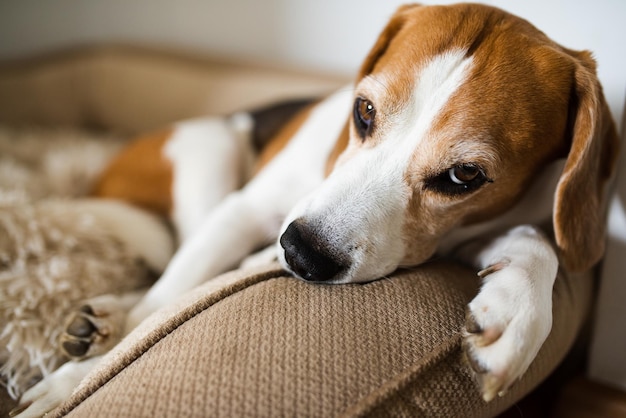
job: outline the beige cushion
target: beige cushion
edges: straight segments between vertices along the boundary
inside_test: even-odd
[[[30,59],[0,63],[0,123],[19,124],[63,125],[111,130],[132,134],[158,128],[181,119],[211,114],[222,114],[249,108],[288,98],[318,96],[334,90],[347,82],[346,77],[304,73],[277,69],[261,65],[243,65],[180,52],[164,51],[121,45],[82,48]]]
[[[198,289],[177,305],[158,314],[149,324],[130,336],[79,389],[60,411],[70,417],[222,416],[404,416],[451,417],[492,416],[512,405],[551,373],[564,356],[574,340],[589,306],[592,282],[588,279],[559,277],[554,292],[554,329],[527,374],[503,397],[488,403],[483,402],[462,355],[461,338],[465,306],[475,293],[478,283],[474,273],[451,262],[440,261],[408,271],[397,272],[390,278],[363,285],[314,285],[288,277],[276,266],[251,272],[235,272],[225,277],[231,283],[217,292],[209,284]]]

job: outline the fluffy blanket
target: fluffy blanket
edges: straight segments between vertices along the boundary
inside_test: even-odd
[[[91,216],[80,212],[71,204],[73,199],[87,194],[96,175],[122,143],[113,137],[63,129],[27,129],[13,130],[0,127],[0,380],[13,399],[42,377],[56,369],[67,360],[56,346],[65,314],[85,299],[100,294],[121,292],[147,285],[149,278],[148,269],[141,261],[134,257]]]

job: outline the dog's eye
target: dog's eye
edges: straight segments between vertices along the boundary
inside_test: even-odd
[[[354,116],[354,121],[357,132],[362,139],[365,139],[372,131],[374,124],[374,119],[376,114],[376,110],[372,102],[366,99],[360,97],[355,100],[353,112]]]
[[[475,191],[487,182],[492,182],[484,173],[480,167],[474,164],[467,163],[456,165],[445,171],[427,179],[425,183],[425,187],[440,193],[454,196]]]
[[[448,171],[448,176],[452,182],[459,185],[463,185],[468,183],[476,179],[480,174],[479,168],[474,165],[468,164],[463,164],[450,168]]]

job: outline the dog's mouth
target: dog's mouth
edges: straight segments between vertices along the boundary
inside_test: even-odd
[[[335,251],[331,251],[328,245],[299,218],[290,223],[280,238],[279,242],[284,251],[284,260],[289,270],[299,277],[307,281],[330,283],[339,281],[349,269],[351,263],[346,260],[350,258],[343,254],[339,254]]]

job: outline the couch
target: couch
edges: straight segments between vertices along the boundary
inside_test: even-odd
[[[593,302],[593,281],[588,277],[559,274],[554,290],[554,323],[552,332],[528,372],[505,394],[488,403],[483,401],[461,348],[466,305],[478,291],[479,281],[475,272],[451,260],[439,259],[416,268],[400,270],[385,279],[366,284],[333,286],[309,284],[291,277],[276,264],[226,273],[227,287],[217,288],[208,281],[174,305],[159,311],[117,346],[52,416],[85,417],[224,416],[347,416],[476,417],[495,416],[512,407],[550,376],[571,349],[585,323]],[[323,94],[350,81],[343,77],[273,68],[252,63],[233,63],[188,52],[176,52],[132,46],[115,45],[83,48],[0,64],[0,123],[5,125],[72,126],[85,129],[111,131],[128,136],[184,118],[235,111],[286,98]]]

